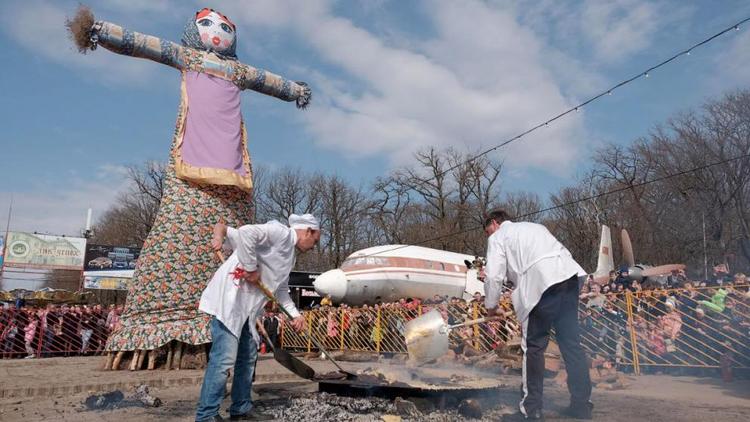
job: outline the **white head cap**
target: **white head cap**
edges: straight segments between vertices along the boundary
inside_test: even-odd
[[[320,230],[320,225],[318,219],[311,214],[302,214],[304,215],[291,214],[288,219],[289,225],[292,229],[305,229],[309,228],[315,230]]]

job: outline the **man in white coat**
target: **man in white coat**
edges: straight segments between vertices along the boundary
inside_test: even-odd
[[[295,262],[295,248],[301,252],[305,252],[313,248],[320,238],[320,229],[318,220],[310,214],[294,215],[289,216],[289,227],[276,221],[255,225],[246,225],[236,229],[220,223],[215,226],[211,248],[218,252],[226,245],[234,251],[217,271],[202,295],[199,309],[214,316],[211,322],[212,345],[201,391],[196,417],[196,421],[222,421],[219,410],[224,397],[228,371],[234,366],[234,371],[229,412],[231,420],[269,420],[273,418],[252,408],[251,389],[259,339],[255,324],[256,319],[262,312],[267,299],[257,285],[261,282],[272,292],[281,306],[285,308],[294,318],[291,322],[292,327],[299,331],[304,329],[305,321],[290,298],[288,290],[288,279]]]
[[[593,407],[590,401],[591,387],[587,358],[580,344],[578,318],[579,276],[586,276],[585,272],[568,251],[543,225],[526,222],[511,222],[506,212],[502,210],[496,210],[489,213],[485,220],[484,228],[488,238],[485,286],[486,298],[485,305],[490,315],[495,314],[507,280],[512,281],[515,287],[511,296],[516,315],[522,326],[523,372],[523,397],[519,405],[519,413],[507,415],[502,420],[543,420],[542,409],[543,377],[545,368],[544,353],[547,347],[551,328],[555,328],[556,339],[562,355],[568,375],[567,382],[571,397],[570,406],[563,412],[566,416],[581,419],[590,419]]]

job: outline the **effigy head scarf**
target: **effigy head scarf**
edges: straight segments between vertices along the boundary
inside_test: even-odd
[[[204,8],[196,13],[195,17],[191,18],[186,25],[181,40],[183,45],[197,50],[213,52],[218,56],[223,59],[237,60],[236,53],[236,29],[234,24],[224,15],[212,9]]]

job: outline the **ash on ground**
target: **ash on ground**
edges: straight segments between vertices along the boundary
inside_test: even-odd
[[[144,384],[135,387],[134,392],[130,397],[126,398],[122,391],[116,390],[101,394],[94,394],[87,397],[82,404],[88,410],[110,410],[129,407],[158,407],[162,405],[162,401],[157,397],[152,396],[149,392],[149,387]]]
[[[361,398],[344,397],[326,393],[310,393],[286,399],[278,399],[270,401],[257,401],[256,406],[263,412],[270,413],[279,420],[289,421],[321,422],[334,420],[338,422],[357,421],[429,421],[442,422],[455,421],[498,420],[504,414],[513,412],[513,410],[504,406],[497,406],[496,399],[484,404],[486,410],[480,419],[466,418],[459,414],[457,408],[441,410],[437,409],[428,401],[415,398],[390,400],[375,397]],[[414,404],[407,407],[403,404]]]

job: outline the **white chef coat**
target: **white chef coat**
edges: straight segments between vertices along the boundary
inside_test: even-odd
[[[495,308],[500,300],[506,279],[512,280],[516,286],[511,297],[518,320],[525,321],[548,287],[566,280],[574,275],[585,276],[585,272],[568,251],[544,226],[537,223],[504,221],[496,231],[488,238],[485,286],[486,308]]]
[[[255,319],[260,315],[267,300],[262,291],[243,280],[234,278],[233,273],[238,267],[250,272],[258,269],[263,283],[274,295],[279,303],[295,318],[300,315],[289,294],[288,287],[289,275],[295,264],[295,247],[297,236],[294,230],[276,221],[271,221],[265,224],[243,226],[238,229],[227,227],[226,245],[234,251],[219,268],[202,294],[199,309],[214,316],[225,325],[230,332],[239,338],[244,324],[250,317],[250,329],[257,344],[259,337],[255,325]]]

